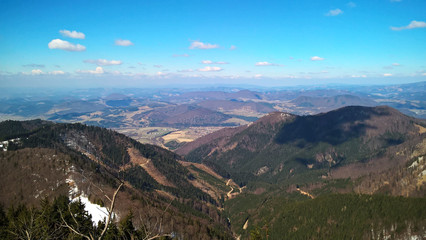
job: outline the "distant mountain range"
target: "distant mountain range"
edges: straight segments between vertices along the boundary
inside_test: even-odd
[[[145,89],[92,89],[53,93],[49,92],[43,95],[29,93],[0,98],[0,120],[13,119],[22,120],[38,118],[61,122],[79,122],[97,126],[119,129],[124,128],[158,126],[181,128],[201,126],[237,126],[252,122],[270,112],[279,111],[300,115],[310,115],[333,110],[346,106],[368,106],[387,105],[397,109],[407,115],[419,118],[426,118],[426,100],[424,93],[426,81],[403,85],[377,86],[366,87],[362,86],[351,86],[297,87],[285,89],[254,89],[250,90],[234,88],[217,90],[217,89],[192,90],[178,89],[159,89],[150,91]]]
[[[290,102],[294,104],[298,107],[305,108],[316,108],[325,112],[346,106],[375,106],[378,104],[372,100],[367,98],[363,98],[353,95],[345,94],[347,95],[338,95],[330,97],[320,97],[300,96]]]

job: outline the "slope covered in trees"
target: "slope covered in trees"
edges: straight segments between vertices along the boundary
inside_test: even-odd
[[[314,199],[294,201],[285,197],[263,198],[254,199],[254,202],[260,201],[256,208],[248,208],[247,199],[242,198],[230,200],[227,207],[229,211],[231,222],[235,221],[235,231],[244,238],[259,239],[410,239],[422,239],[426,233],[426,202],[424,198],[410,198],[375,195],[333,194],[318,197]],[[240,228],[247,222],[247,230]]]
[[[425,211],[425,198],[426,144],[425,121],[408,117],[389,107],[347,107],[326,113],[309,116],[299,116],[283,113],[272,113],[247,126],[208,135],[177,150],[184,154],[186,160],[204,163],[214,169],[224,177],[231,178],[241,186],[245,186],[243,194],[225,202],[225,210],[230,218],[233,231],[244,238],[283,239],[396,239],[411,237],[423,237],[426,232]],[[353,193],[374,194],[360,196]],[[417,197],[418,199],[391,196]],[[335,193],[351,193],[341,195]]]
[[[402,165],[414,157],[412,153],[417,151],[416,156],[426,153],[421,144],[426,135],[419,130],[426,125],[426,121],[408,117],[389,107],[382,106],[373,108],[365,107],[347,107],[326,113],[310,116],[298,116],[282,113],[272,113],[262,118],[245,128],[240,128],[218,137],[212,135],[212,141],[199,144],[196,142],[210,138],[209,134],[199,140],[182,147],[183,151],[176,151],[186,153],[185,160],[205,163],[213,168],[222,175],[233,179],[242,186],[246,185],[253,188],[260,182],[271,184],[279,183],[288,184],[304,184],[317,182],[322,179],[341,178],[341,168],[349,169],[344,177],[357,177],[374,172],[379,172]]]
[[[141,238],[144,226],[154,234],[161,233],[173,234],[183,238],[230,238],[231,234],[225,219],[217,208],[219,204],[208,194],[193,186],[190,182],[194,176],[177,161],[182,158],[172,152],[153,145],[144,145],[116,132],[98,127],[91,127],[79,124],[58,124],[37,121],[25,122],[6,121],[2,123],[2,128],[10,128],[15,125],[19,134],[7,133],[6,139],[18,136],[19,140],[9,142],[7,150],[0,153],[1,173],[1,202],[6,212],[13,211],[22,204],[28,210],[21,210],[26,217],[43,212],[40,199],[52,201],[65,195],[67,199],[82,196],[102,206],[108,206],[110,197],[121,181],[126,184],[118,194],[115,212],[119,221],[123,220],[130,212],[134,217],[132,223],[135,227],[135,234]],[[136,161],[129,154],[129,149],[136,151],[140,157],[148,160],[162,176],[172,182],[174,186],[166,186],[159,183]],[[20,211],[7,217],[7,227],[19,220]],[[96,232],[100,230],[91,225],[86,232]],[[80,221],[91,221],[85,215]],[[8,132],[0,128],[0,132]]]

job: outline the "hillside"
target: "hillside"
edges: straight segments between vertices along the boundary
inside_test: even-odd
[[[272,104],[263,103],[249,102],[245,102],[233,100],[208,100],[199,103],[196,105],[216,111],[227,112],[237,111],[239,110],[247,112],[260,113],[267,113],[275,111],[275,110],[272,106]]]
[[[156,109],[139,114],[137,114],[132,117],[134,120],[145,119],[149,122],[151,126],[173,126],[178,127],[201,126],[214,126],[227,125],[225,121],[231,118],[223,113],[216,112],[209,109],[196,106],[188,105],[178,105],[176,106],[171,106],[156,108]]]
[[[272,113],[260,119],[247,127],[242,127],[215,133],[205,136],[180,148],[176,152],[184,155],[188,161],[205,163],[224,176],[232,178],[242,186],[246,185],[253,190],[262,182],[270,185],[278,182],[288,184],[307,184],[320,182],[325,179],[344,178],[351,177],[355,178],[373,173],[383,172],[389,169],[401,166],[426,153],[423,146],[425,137],[424,133],[425,121],[406,116],[394,109],[383,106],[371,108],[367,107],[347,107],[326,113],[310,116],[299,116],[282,113]]]
[[[224,177],[231,178],[238,184],[245,189],[243,193],[225,203],[225,210],[229,214],[233,231],[245,238],[253,237],[276,238],[281,235],[293,239],[329,239],[354,237],[358,239],[369,239],[380,230],[386,236],[397,238],[404,238],[408,236],[420,236],[426,232],[424,219],[415,219],[417,210],[425,214],[424,198],[426,193],[426,160],[426,140],[425,121],[406,116],[394,109],[384,106],[377,107],[346,107],[329,112],[310,116],[298,116],[285,113],[274,112],[249,125],[220,131],[205,136],[180,148],[176,152],[184,155],[186,160],[203,163],[209,166]],[[373,201],[357,213],[356,201],[370,201],[368,196],[358,197],[352,193],[381,194],[372,196]],[[413,215],[405,215],[401,204],[413,209]],[[421,199],[393,198],[388,195],[410,196],[421,197]],[[399,210],[392,215],[387,215],[377,206],[382,206],[389,211]],[[348,210],[345,215],[329,215],[344,208]],[[364,217],[361,226],[353,223]],[[345,193],[350,195],[329,195],[332,193]],[[296,211],[299,219],[292,218]],[[338,202],[343,205],[335,206],[334,202]],[[404,222],[410,225],[401,225],[400,221]],[[375,223],[372,228],[368,222]],[[394,231],[397,224],[400,228]],[[390,205],[382,205],[389,201]]]
[[[8,150],[0,153],[1,168],[0,185],[1,204],[7,208],[21,204],[38,206],[45,197],[52,200],[64,195],[73,198],[79,196],[93,203],[108,204],[107,196],[111,196],[120,181],[125,183],[124,189],[120,191],[115,212],[122,219],[131,211],[134,217],[133,223],[136,227],[149,226],[161,220],[162,230],[186,238],[229,238],[231,234],[225,223],[226,219],[222,217],[219,209],[221,196],[213,196],[194,186],[193,182],[203,182],[206,176],[198,177],[180,163],[181,157],[157,146],[141,144],[123,135],[106,129],[78,124],[57,124],[35,120],[22,122],[8,121],[0,123],[0,130],[3,139],[9,139],[1,147]],[[160,229],[150,229],[156,233]],[[224,188],[223,195],[228,190]]]
[[[426,232],[426,221],[424,217],[426,210],[426,202],[424,198],[407,198],[376,195],[340,194],[324,195],[314,199],[300,199],[296,201],[282,196],[252,196],[251,201],[255,203],[256,207],[249,208],[248,198],[241,198],[230,200],[227,206],[235,232],[240,235],[242,239],[423,239]]]

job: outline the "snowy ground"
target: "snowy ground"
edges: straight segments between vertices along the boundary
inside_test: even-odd
[[[99,221],[103,221],[106,220],[107,216],[107,209],[96,204],[91,203],[88,198],[82,195],[81,196],[74,199],[71,201],[76,201],[79,199],[85,205],[85,209],[91,216],[92,214],[92,221],[93,221],[95,225],[97,225]]]
[[[69,197],[73,203],[74,202],[79,200],[85,205],[85,209],[92,217],[92,221],[93,221],[95,225],[97,225],[99,221],[103,221],[107,219],[108,213],[107,208],[101,206],[96,204],[91,203],[88,198],[84,193],[79,191],[78,187],[72,177],[71,173],[70,176],[66,179],[66,183],[70,186]],[[74,172],[75,170],[74,165],[70,167],[69,172]]]

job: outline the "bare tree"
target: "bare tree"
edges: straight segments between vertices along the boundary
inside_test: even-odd
[[[101,233],[97,239],[101,240],[105,234],[112,219],[116,198],[117,195],[124,183],[122,181],[115,191],[112,197],[112,199],[107,196],[106,196],[111,203],[109,209],[107,208],[108,213],[104,228]],[[61,218],[65,226],[69,229],[76,234],[89,240],[95,240],[94,234],[90,233],[87,235],[80,232],[69,224],[67,222],[63,216],[63,215],[60,211]],[[78,222],[74,217],[73,212],[72,214],[71,210],[68,206],[70,214],[77,225],[78,227]]]
[[[14,230],[9,230],[9,234],[10,233],[17,238],[15,239],[26,240],[32,240],[34,237],[36,229],[36,213],[35,209],[28,209],[30,210],[26,213],[30,216],[25,216],[25,214],[21,214],[17,217],[16,221],[12,221],[11,224],[11,229],[13,229]]]
[[[168,209],[171,205],[172,201],[171,201],[164,210],[160,218],[157,218],[157,220],[153,227],[148,227],[142,222],[144,222],[141,216],[139,214],[140,221],[143,229],[146,235],[143,239],[144,240],[151,240],[163,237],[173,237],[173,234],[169,233],[161,233],[162,229],[162,221],[164,216]]]
[[[62,213],[60,213],[61,218],[64,226],[77,235],[84,238],[89,240],[93,240],[97,239],[100,240],[104,237],[113,218],[113,212],[115,205],[117,196],[121,188],[125,184],[118,177],[112,176],[118,181],[120,181],[120,184],[117,188],[113,194],[112,198],[109,197],[104,190],[96,184],[92,182],[90,178],[83,173],[78,174],[91,184],[89,185],[94,187],[104,194],[104,197],[110,201],[110,206],[107,210],[107,217],[102,231],[100,235],[96,238],[95,234],[91,233],[87,235],[72,226],[64,218]],[[151,240],[166,237],[174,237],[173,233],[161,233],[163,228],[163,219],[165,214],[171,205],[173,201],[173,199],[162,212],[161,216],[157,220],[153,226],[148,226],[144,223],[148,217],[144,219],[139,215],[141,227],[145,233],[145,237],[142,238],[142,240]],[[76,226],[80,225],[74,217],[71,211],[70,206],[68,206],[68,210]]]

